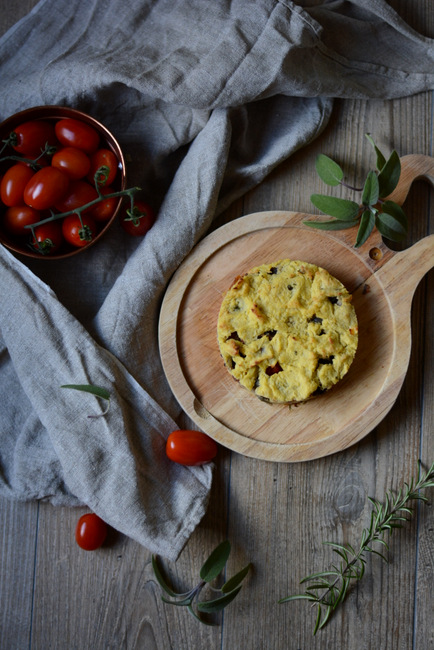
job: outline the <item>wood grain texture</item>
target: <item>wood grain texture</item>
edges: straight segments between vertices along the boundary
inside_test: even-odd
[[[208,512],[176,563],[163,563],[179,589],[186,589],[196,581],[198,567],[215,545],[228,536],[233,546],[227,570],[230,574],[250,560],[255,565],[239,596],[227,609],[218,627],[199,626],[184,610],[163,605],[150,565],[150,554],[138,544],[113,532],[106,547],[95,553],[80,552],[73,541],[73,529],[82,509],[54,508],[48,505],[0,500],[0,648],[7,650],[39,649],[72,650],[102,649],[173,650],[234,650],[242,647],[254,650],[323,650],[328,647],[355,650],[433,650],[434,507],[420,506],[411,522],[391,537],[389,565],[374,557],[369,559],[365,576],[328,627],[313,639],[313,613],[306,603],[278,605],[276,600],[299,590],[299,580],[310,572],[326,568],[332,557],[323,540],[357,543],[369,519],[368,495],[382,499],[386,489],[397,487],[417,472],[417,458],[429,464],[434,458],[434,355],[432,334],[434,274],[431,270],[416,287],[411,310],[411,351],[407,373],[394,406],[368,436],[350,448],[324,458],[301,463],[276,463],[246,457],[222,447],[219,453]],[[346,170],[350,182],[359,180],[374,163],[373,153],[363,134],[370,132],[384,153],[395,147],[401,156],[416,153],[432,156],[434,93],[425,93],[393,101],[337,101],[328,127],[317,140],[277,168],[262,184],[236,202],[215,221],[214,229],[241,216],[264,211],[311,212],[310,193],[325,191],[313,167],[317,153],[323,152],[338,160]],[[404,206],[411,223],[407,241],[393,250],[405,250],[434,231],[432,216],[434,193],[426,181],[414,183]],[[434,9],[431,0],[390,0],[390,4],[416,29],[434,38]],[[0,1],[0,26],[3,31],[36,4],[36,0]],[[184,414],[178,424],[183,427],[195,424]]]

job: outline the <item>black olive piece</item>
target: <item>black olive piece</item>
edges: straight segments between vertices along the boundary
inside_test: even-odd
[[[269,272],[268,273],[268,274],[273,275],[273,274],[277,274],[278,271],[277,267],[271,267]]]
[[[318,359],[318,365],[328,365],[332,364],[334,359],[334,355],[329,356],[331,357],[326,358],[322,358]]]
[[[237,332],[235,331],[228,336],[226,340],[235,340],[241,342],[243,342],[240,338]]]
[[[338,298],[334,296],[329,296],[328,299],[332,304],[336,304],[339,305],[342,303],[340,303]]]
[[[259,339],[263,337],[261,336],[268,336],[266,337],[270,340],[277,334],[277,330],[270,330],[266,331],[257,337]]]
[[[312,322],[321,324],[323,321],[323,319],[315,315],[311,318],[310,318],[308,322]]]

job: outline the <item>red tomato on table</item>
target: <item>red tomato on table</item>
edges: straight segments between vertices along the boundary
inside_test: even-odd
[[[63,243],[62,229],[58,221],[51,221],[36,227],[34,230],[34,235],[33,246],[39,250],[43,254],[47,254],[49,255],[57,252]]]
[[[55,131],[57,138],[62,145],[80,149],[89,154],[97,150],[100,140],[98,132],[90,125],[74,118],[64,118],[55,123]]]
[[[29,159],[34,159],[40,155],[44,150],[46,145],[55,146],[57,142],[54,125],[52,123],[42,120],[32,120],[21,124],[14,129],[17,139],[17,143],[12,147],[19,153]]]
[[[71,180],[77,180],[85,177],[88,173],[91,165],[90,160],[86,153],[83,151],[74,147],[64,147],[58,151],[52,156],[51,165],[65,172]]]
[[[30,167],[23,163],[16,163],[9,168],[5,173],[1,181],[0,188],[0,197],[2,202],[9,207],[20,205],[24,204],[24,192],[27,185],[35,174],[35,173]]]
[[[22,236],[30,233],[30,229],[24,227],[36,223],[42,219],[39,212],[29,206],[26,205],[22,206],[13,206],[8,208],[4,215],[3,222],[7,231],[13,235]]]
[[[99,222],[107,222],[113,215],[117,205],[119,199],[115,197],[103,199],[92,207],[91,214],[94,219]],[[105,195],[115,192],[111,187],[103,186],[99,188],[101,193],[101,194]]]
[[[191,430],[176,430],[169,435],[166,444],[166,453],[169,459],[179,464],[191,466],[200,465],[209,462],[216,456],[218,449],[217,443],[207,435],[199,431]]]
[[[88,513],[81,516],[78,521],[75,532],[75,538],[78,545],[85,550],[92,551],[102,546],[106,538],[108,530],[107,524],[99,517],[93,513]]]
[[[63,236],[67,242],[76,247],[83,247],[87,245],[95,238],[97,231],[95,222],[90,216],[83,214],[81,220],[77,214],[73,214],[64,218],[62,224],[62,230]]]
[[[55,203],[55,208],[61,213],[72,211],[89,203],[98,198],[98,194],[95,187],[91,186],[86,180],[76,180],[71,182],[66,193],[62,196],[60,200]],[[83,214],[89,213],[92,209],[92,207],[83,212]]]
[[[44,210],[54,206],[66,193],[68,189],[70,181],[67,175],[62,170],[49,166],[43,168],[35,173],[31,178],[27,184],[24,191],[24,202],[31,207],[37,210]]]
[[[87,176],[88,179],[93,185],[95,181],[95,174],[100,167],[106,167],[108,171],[106,180],[104,181],[104,185],[107,186],[111,185],[116,178],[118,166],[118,160],[114,152],[108,149],[99,149],[90,156],[90,170]],[[99,180],[97,184],[101,184]]]
[[[125,209],[121,220],[121,224],[124,230],[129,234],[133,236],[142,236],[146,234],[155,222],[155,216],[151,207],[146,203],[142,201],[135,201],[134,212],[138,216],[130,217]]]

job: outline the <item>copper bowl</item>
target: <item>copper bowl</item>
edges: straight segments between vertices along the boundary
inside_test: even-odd
[[[126,190],[126,177],[124,156],[117,140],[107,128],[97,120],[84,112],[68,107],[50,105],[33,107],[14,114],[0,124],[0,140],[6,139],[14,128],[24,122],[35,120],[55,121],[66,118],[73,118],[81,121],[91,126],[99,133],[101,140],[101,147],[107,148],[113,151],[118,161],[118,173],[116,179],[112,185],[113,191]],[[123,197],[119,197],[116,208],[112,216],[107,222],[103,223],[95,238],[84,247],[73,247],[65,243],[60,251],[54,254],[43,255],[29,247],[30,239],[22,241],[17,237],[10,234],[4,229],[0,215],[0,242],[9,249],[22,255],[33,258],[47,260],[62,259],[76,255],[94,245],[101,239],[114,222],[119,212]],[[1,156],[8,155],[5,150]],[[11,149],[12,154],[16,153]]]

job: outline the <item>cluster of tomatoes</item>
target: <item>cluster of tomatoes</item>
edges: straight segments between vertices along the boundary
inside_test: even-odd
[[[89,124],[74,118],[51,120],[38,119],[25,122],[14,129],[8,141],[13,148],[16,160],[8,162],[0,181],[1,219],[3,229],[12,237],[21,239],[29,236],[30,230],[32,247],[43,254],[52,254],[70,248],[84,247],[94,240],[100,231],[113,215],[119,202],[119,196],[115,194],[119,185],[119,162],[116,155],[100,137],[99,133]],[[124,218],[122,224],[129,234],[143,235],[153,223],[154,217],[148,204],[137,202],[136,213],[144,216],[139,219]],[[88,204],[92,204],[84,210],[74,211]],[[65,217],[55,217],[66,213]]]
[[[211,438],[203,432],[194,430],[176,430],[171,433],[168,438],[166,444],[166,453],[169,459],[181,465],[195,466],[207,463],[214,459],[218,451],[217,443]],[[82,549],[90,551],[95,550],[103,545],[108,533],[108,526],[99,516],[94,513],[86,513],[79,518],[75,532],[75,538],[77,543]]]

